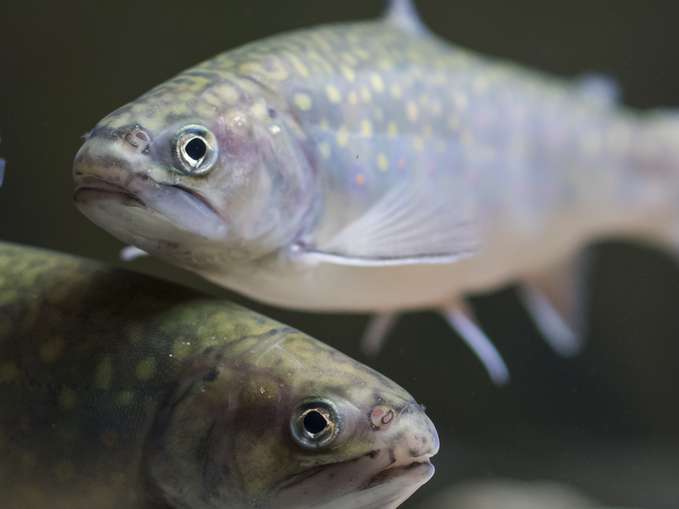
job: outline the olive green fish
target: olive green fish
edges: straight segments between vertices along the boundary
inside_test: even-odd
[[[176,285],[64,255],[0,243],[0,506],[4,509],[153,508],[212,509],[245,508],[396,508],[434,473],[429,459],[440,446],[434,426],[411,396],[392,381],[335,350],[291,328],[227,302],[209,299]]]
[[[249,296],[276,305],[307,310],[357,311],[381,313],[383,331],[399,310],[439,309],[480,355],[497,381],[507,380],[506,368],[461,302],[466,295],[518,281],[525,283],[525,302],[556,349],[567,354],[576,350],[579,325],[576,252],[588,242],[605,235],[630,235],[673,243],[679,238],[676,207],[679,182],[679,125],[673,113],[632,111],[617,104],[614,91],[601,80],[561,80],[478,55],[446,43],[425,29],[406,0],[395,0],[386,17],[371,21],[314,27],[261,40],[227,52],[182,73],[102,119],[90,133],[75,159],[75,202],[86,216],[125,242]]]

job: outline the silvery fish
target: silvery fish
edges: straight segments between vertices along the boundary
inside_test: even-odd
[[[677,238],[676,218],[679,130],[674,113],[635,111],[619,106],[614,88],[603,79],[560,80],[451,46],[426,30],[409,1],[396,0],[385,17],[375,21],[317,27],[267,38],[222,54],[176,76],[102,119],[90,133],[74,161],[75,203],[86,216],[124,242],[263,302],[301,310],[374,312],[378,316],[367,336],[367,347],[377,346],[400,310],[438,309],[481,357],[496,382],[507,380],[507,368],[464,304],[462,297],[517,281],[523,282],[525,303],[556,350],[571,354],[577,347],[580,257],[575,255],[588,241],[606,235],[628,235],[666,243]]]
[[[175,285],[65,255],[0,243],[0,506],[4,509],[148,509],[321,508],[326,509],[395,508],[430,478],[434,471],[429,459],[440,447],[435,429],[423,410],[406,391],[380,374],[300,332],[228,302],[212,300]]]

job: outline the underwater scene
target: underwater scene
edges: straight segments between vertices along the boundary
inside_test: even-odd
[[[679,315],[679,133],[678,6],[667,2],[369,0],[362,2],[263,1],[27,2],[6,4],[0,21],[3,73],[0,82],[0,508],[298,509],[675,509],[679,508]]]

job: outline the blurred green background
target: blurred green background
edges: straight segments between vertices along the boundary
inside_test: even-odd
[[[510,288],[471,299],[481,321],[509,363],[513,379],[507,388],[493,388],[476,359],[436,315],[421,313],[404,315],[383,354],[366,360],[357,348],[367,318],[363,316],[316,315],[288,312],[233,298],[316,336],[394,378],[425,403],[443,438],[436,478],[405,505],[417,508],[425,498],[455,480],[484,477],[563,480],[610,504],[666,509],[679,507],[679,272],[670,256],[606,239],[596,247],[588,306],[588,340],[585,352],[575,359],[559,359],[545,346]],[[52,2],[4,2],[0,12],[0,157],[7,158],[6,180],[0,191],[0,239],[65,251],[117,264],[121,244],[78,214],[71,202],[71,163],[82,135],[107,113],[183,69],[228,48],[278,32],[316,24],[374,17],[382,10],[383,1],[340,2],[248,0],[133,2]],[[425,22],[438,34],[457,44],[568,77],[597,70],[619,81],[626,104],[642,107],[679,106],[679,2],[599,1],[504,1],[423,0],[417,3]],[[155,259],[130,263],[132,268],[189,284],[221,296],[229,294]]]

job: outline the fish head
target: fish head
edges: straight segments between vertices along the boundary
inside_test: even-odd
[[[193,503],[199,499],[209,508],[255,507],[288,509],[305,507],[324,508],[395,508],[432,477],[434,470],[430,459],[440,448],[437,432],[421,406],[402,388],[382,375],[308,336],[288,328],[282,328],[264,335],[245,339],[225,351],[202,358],[189,372],[165,407],[170,410],[150,434],[154,445],[147,447],[147,473],[164,499],[182,507],[204,507]]]
[[[208,269],[213,266],[223,270],[235,261],[256,260],[287,246],[300,231],[313,199],[314,178],[293,119],[266,94],[255,86],[228,101],[217,99],[220,88],[215,85],[196,93],[179,78],[108,115],[89,134],[74,160],[75,204],[86,216],[124,242],[182,266]]]

